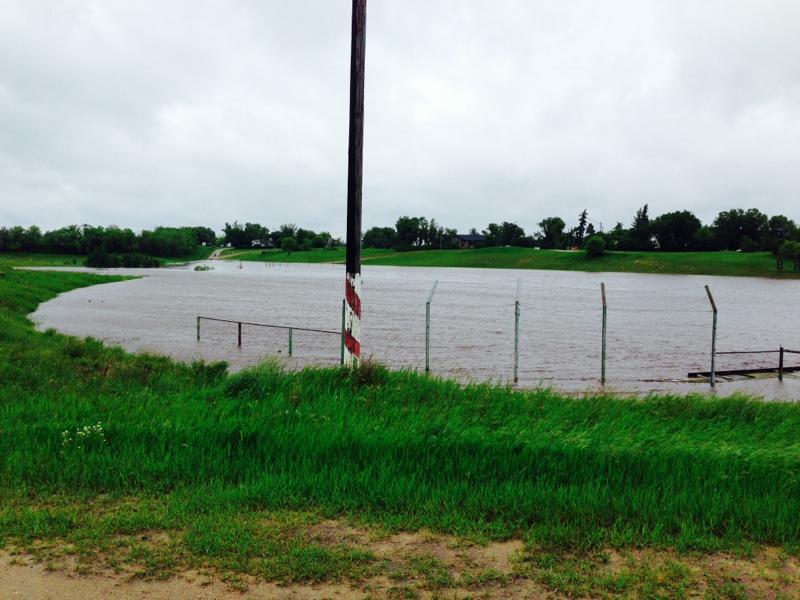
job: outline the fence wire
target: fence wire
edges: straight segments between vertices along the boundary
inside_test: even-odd
[[[599,276],[586,275],[587,284],[562,275],[510,277],[499,272],[486,272],[460,280],[458,271],[436,272],[440,279],[425,276],[427,270],[395,270],[385,268],[364,274],[362,292],[362,347],[364,355],[394,368],[424,370],[427,364],[433,374],[465,380],[512,382],[516,372],[521,386],[573,383],[577,386],[599,384],[603,367],[603,308]],[[607,287],[605,383],[685,381],[689,372],[710,371],[713,312],[703,284],[664,286],[661,279],[612,278]],[[261,304],[239,318],[284,325],[300,325],[290,322],[290,315],[303,315],[302,326],[339,330],[342,292],[339,272],[269,269],[271,285],[281,293],[281,301]],[[297,364],[338,364],[341,342],[333,336],[294,332],[292,361]],[[738,329],[728,335],[725,319],[747,320],[748,306],[727,303],[724,297],[718,299],[720,324],[716,350],[763,347],[763,330],[743,335]],[[288,356],[288,343],[286,331],[261,331],[244,326],[242,352],[263,356]],[[720,354],[716,358],[716,370],[756,367],[777,363],[773,355],[740,356]],[[232,343],[237,332],[229,327],[224,333],[209,332],[209,343]],[[519,293],[518,353],[515,366],[515,315],[518,285]],[[244,288],[239,293],[252,298],[252,292]]]
[[[453,277],[441,281],[366,276],[362,291],[362,345],[365,355],[395,368],[425,369],[427,364],[434,374],[471,381],[512,381],[515,374],[515,313],[519,283],[519,312],[517,372],[521,386],[567,382],[592,384],[601,381],[603,308],[599,281],[592,285],[546,285],[541,281],[487,276],[487,282],[462,282]],[[713,312],[703,285],[641,289],[623,281],[606,286],[606,348],[605,371],[607,383],[674,381],[685,380],[688,373],[710,370]],[[288,299],[293,312],[310,316],[302,322],[306,326],[337,330],[341,291],[332,278],[331,285],[320,285],[318,277],[307,277],[294,273]],[[297,364],[337,364],[340,357],[340,340],[331,335],[294,331],[292,360]],[[238,352],[253,356],[288,356],[288,333],[284,330],[265,330],[243,324],[243,343]],[[774,357],[755,355],[745,357],[720,354],[716,359],[717,370],[774,364]],[[235,324],[204,324],[203,342],[228,345],[235,342]],[[287,325],[279,304],[268,303],[251,312],[251,317]],[[719,336],[717,349],[762,344],[758,335],[732,340]],[[742,309],[721,303],[722,319]],[[429,296],[431,300],[429,313],[425,310]],[[321,302],[328,308],[320,312]]]
[[[605,282],[607,304],[606,383],[612,388],[617,383],[684,380],[689,372],[710,371],[713,313],[704,285],[710,283],[718,309],[716,370],[777,367],[777,354],[725,354],[729,351],[800,349],[800,332],[794,319],[797,303],[796,282],[687,277],[468,269],[426,269],[375,267],[362,272],[362,353],[391,367],[424,370],[427,361],[433,374],[477,381],[513,382],[515,361],[515,308],[519,284],[518,384],[528,387],[542,383],[579,390],[600,383],[603,315],[600,285]],[[41,306],[35,318],[45,328],[52,326],[72,335],[91,335],[131,350],[163,353],[181,360],[226,360],[234,371],[273,356],[287,361],[289,366],[338,365],[341,357],[341,337],[336,335],[302,331],[298,329],[341,331],[344,280],[341,267],[315,268],[306,266],[273,268],[246,263],[239,265],[217,264],[212,271],[174,270],[145,273],[147,278],[71,292]],[[293,334],[293,353],[288,359],[288,330],[242,325],[242,346],[237,345],[237,322],[297,328]],[[195,340],[195,321],[198,315],[235,321],[231,323],[203,321],[201,340]],[[800,354],[784,356],[789,368],[800,363]],[[430,307],[430,322],[426,323],[426,304],[436,280]]]

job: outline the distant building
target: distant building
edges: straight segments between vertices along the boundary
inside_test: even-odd
[[[473,249],[477,243],[485,242],[486,238],[483,234],[457,234],[453,239],[458,243],[460,249]]]

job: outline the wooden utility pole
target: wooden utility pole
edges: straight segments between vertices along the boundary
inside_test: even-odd
[[[366,24],[366,0],[353,0],[352,7],[349,137],[348,167],[346,257],[345,322],[344,326],[345,364],[355,366],[360,356],[361,284],[361,234],[364,110],[365,48]]]

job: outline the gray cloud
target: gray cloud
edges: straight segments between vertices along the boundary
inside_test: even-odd
[[[542,218],[557,215],[572,223],[583,209],[606,227],[630,222],[637,208],[648,202],[651,215],[688,208],[708,224],[722,209],[754,207],[800,220],[800,46],[793,29],[800,20],[800,5],[793,1],[561,1],[412,0],[368,5],[364,203],[364,227],[391,225],[401,214],[424,215],[461,230],[503,220],[515,221],[532,233]],[[256,221],[273,228],[287,221],[343,235],[346,186],[350,3],[265,1],[139,2],[5,0],[0,11],[0,226],[37,224],[47,230],[74,223],[113,224],[140,229],[163,225],[203,224],[219,230],[226,221]]]

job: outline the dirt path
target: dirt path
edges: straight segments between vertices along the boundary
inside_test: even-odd
[[[372,600],[402,598],[432,599],[437,598],[527,598],[534,600],[558,597],[544,594],[543,588],[527,580],[516,584],[472,586],[468,589],[460,586],[448,586],[443,590],[431,585],[424,574],[382,575],[351,583],[293,583],[289,585],[259,581],[251,577],[224,578],[212,572],[185,571],[165,580],[145,580],[138,577],[132,567],[114,571],[106,569],[86,573],[70,555],[62,555],[55,561],[44,563],[29,555],[11,555],[0,551],[0,600],[83,600],[91,598],[118,600],[146,599],[151,600],[235,600],[247,599],[310,600]],[[403,570],[402,564],[411,556],[435,561],[457,571],[462,571],[467,567],[497,573],[511,573],[513,557],[523,548],[520,541],[495,543],[479,547],[459,548],[451,538],[435,538],[423,533],[402,533],[368,543],[370,550],[387,561],[398,571]],[[322,524],[317,535],[330,536],[332,544],[363,532],[333,522]]]
[[[11,564],[8,557],[1,557],[0,562],[0,600],[89,600],[93,599],[114,600],[240,600],[244,598],[258,600],[321,600],[327,598],[335,598],[343,600],[360,600],[368,597],[366,592],[353,590],[348,585],[304,585],[282,586],[264,583],[249,583],[245,591],[239,586],[231,586],[210,575],[193,572],[187,572],[165,581],[146,581],[112,573],[81,575],[62,570],[51,571],[43,564]]]
[[[663,550],[607,550],[576,554],[527,551],[520,539],[477,545],[422,531],[384,535],[335,521],[322,521],[305,533],[311,539],[333,548],[346,544],[373,555],[376,568],[357,581],[286,584],[264,581],[252,576],[204,570],[181,570],[146,576],[141,566],[119,555],[112,568],[100,556],[90,565],[78,562],[74,550],[66,546],[36,557],[10,546],[0,552],[0,600],[83,600],[88,599],[145,600],[393,600],[409,598],[421,600],[511,599],[554,600],[577,597],[608,597],[621,598],[657,597],[695,597],[709,600],[739,598],[774,600],[800,597],[800,560],[776,548],[762,548],[747,556],[721,553],[708,555],[680,554]],[[152,536],[152,543],[163,543],[168,536]]]

